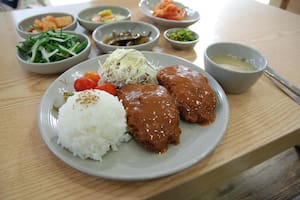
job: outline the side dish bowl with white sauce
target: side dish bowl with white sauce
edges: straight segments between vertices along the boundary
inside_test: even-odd
[[[244,92],[254,85],[259,78],[261,76],[267,65],[267,59],[260,52],[253,48],[239,43],[222,42],[218,42],[208,46],[204,52],[204,56],[205,70],[217,80],[224,89],[226,93],[236,94]]]

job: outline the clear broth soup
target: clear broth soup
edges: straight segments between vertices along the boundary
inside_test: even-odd
[[[253,71],[256,69],[254,65],[250,63],[250,61],[244,58],[236,57],[238,56],[226,55],[222,55],[220,56],[214,56],[211,58],[213,62],[214,62],[220,65],[225,68],[231,69],[232,70],[249,71]]]

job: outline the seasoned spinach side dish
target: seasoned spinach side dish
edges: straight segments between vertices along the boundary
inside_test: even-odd
[[[63,31],[56,32],[53,30],[48,31],[40,33],[37,37],[30,37],[26,40],[17,44],[17,48],[20,54],[20,56],[29,62],[34,63],[46,63],[58,61],[71,57],[76,55],[86,48],[88,44],[87,40],[82,41],[75,35],[63,32]]]

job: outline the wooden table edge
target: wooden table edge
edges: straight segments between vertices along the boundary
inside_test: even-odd
[[[231,161],[224,165],[214,169],[189,181],[188,181],[161,193],[155,195],[149,199],[153,200],[174,199],[189,199],[200,198],[197,193],[197,192],[203,191],[215,185],[220,184],[233,177],[241,173],[246,170],[251,168],[263,162],[284,151],[295,146],[300,144],[300,129],[298,129],[283,137],[285,138],[280,138],[266,145],[238,158]]]

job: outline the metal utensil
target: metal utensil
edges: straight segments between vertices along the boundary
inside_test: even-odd
[[[298,104],[300,105],[300,89],[296,86],[292,84],[287,80],[276,72],[271,68],[268,66],[267,66],[264,72],[265,75],[276,84],[277,88],[278,87],[284,92]]]
[[[265,70],[265,72],[272,76],[275,79],[287,87],[299,96],[300,96],[300,88],[299,88],[296,86],[292,84],[287,80],[268,66],[267,66]]]

